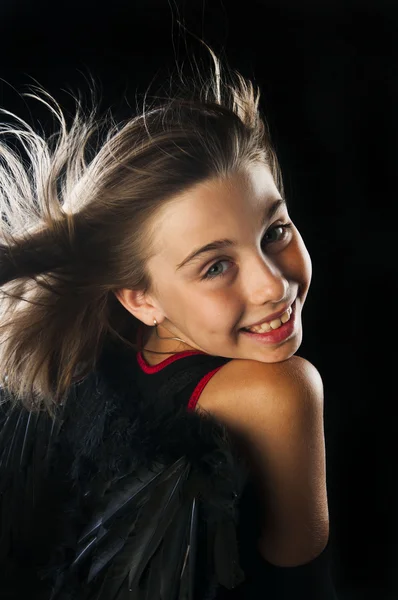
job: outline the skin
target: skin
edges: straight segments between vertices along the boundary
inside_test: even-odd
[[[152,350],[167,352],[195,349],[213,355],[271,363],[287,360],[296,352],[302,341],[302,310],[308,291],[312,274],[311,260],[300,234],[290,219],[286,206],[282,206],[263,227],[261,221],[265,208],[281,197],[268,167],[262,164],[252,164],[230,174],[227,179],[213,178],[192,187],[165,205],[157,215],[154,242],[156,251],[147,266],[157,287],[146,294],[136,290],[122,289],[115,292],[118,299],[128,311],[148,326],[144,334],[144,346]],[[296,325],[292,337],[277,344],[260,345],[239,331],[241,327],[250,325],[291,304],[296,297]],[[197,260],[179,270],[175,269],[194,249],[221,238],[236,239],[238,245],[201,255]],[[155,364],[167,358],[167,354],[143,353],[149,364]],[[186,342],[159,339],[155,333],[154,318],[158,324],[158,334],[162,337],[179,337]],[[284,230],[275,227],[285,223],[292,223],[291,229]],[[209,269],[214,279],[200,280]]]

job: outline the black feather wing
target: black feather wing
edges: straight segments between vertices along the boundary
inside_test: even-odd
[[[187,476],[189,467],[184,460],[180,460],[169,468],[163,469],[152,476],[145,475],[139,478],[134,475],[128,483],[132,491],[125,506],[114,505],[115,510],[122,510],[119,524],[114,520],[115,514],[109,515],[103,526],[108,528],[108,535],[104,537],[95,552],[89,573],[89,579],[98,574],[100,568],[108,567],[98,590],[94,593],[93,598],[103,599],[107,598],[122,599],[129,597],[139,600],[149,598],[176,599],[177,586],[173,574],[177,572],[182,563],[188,519],[187,508],[183,506],[182,485]],[[108,551],[110,539],[114,536],[116,528],[123,534],[119,537],[123,545],[110,564]],[[168,531],[174,535],[168,550],[168,559],[169,569],[165,568],[163,547],[165,535]]]
[[[184,456],[169,466],[160,465],[156,468],[137,471],[115,482],[107,489],[98,503],[96,513],[80,537],[75,559],[62,575],[58,587],[54,592],[53,599],[63,598],[63,589],[85,589],[86,593],[82,597],[92,600],[124,600],[128,598],[136,600],[193,600],[197,597],[198,577],[204,578],[205,586],[216,588],[219,583],[232,588],[245,578],[239,567],[235,525],[232,521],[212,513],[212,509],[208,508],[209,525],[199,545],[198,529],[200,497],[206,485]],[[197,553],[205,553],[210,550],[209,556],[202,557],[202,563],[207,567],[198,574],[197,563]]]
[[[82,387],[80,393],[68,399],[69,411],[54,421],[45,413],[31,413],[19,407],[10,413],[1,405],[0,460],[0,511],[1,525],[0,548],[2,600],[18,600],[26,595],[35,600],[199,600],[214,598],[219,584],[231,590],[246,578],[239,565],[236,532],[238,481],[230,445],[225,442],[217,424],[196,415],[172,414],[154,422],[151,411],[139,420],[127,413],[139,400],[137,395],[134,403],[126,396],[126,409],[118,398],[113,399],[106,390],[95,394],[88,384]],[[140,414],[144,414],[145,406],[139,406]]]

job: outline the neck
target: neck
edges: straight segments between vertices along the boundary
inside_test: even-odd
[[[143,338],[143,347],[146,350],[151,350],[150,355],[153,352],[168,353],[172,354],[178,352],[189,350],[194,350],[194,348],[188,344],[174,339],[159,339],[163,338],[179,337],[180,336],[175,336],[167,329],[161,325],[157,325],[157,331],[160,337],[158,337],[155,327],[151,327],[144,325]]]

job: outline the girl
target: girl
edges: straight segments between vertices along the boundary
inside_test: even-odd
[[[18,126],[2,125],[0,285],[1,289],[1,529],[2,598],[79,599],[112,600],[126,598],[157,600],[232,598],[336,598],[330,577],[328,556],[329,520],[326,485],[322,379],[314,366],[296,354],[302,340],[301,315],[311,280],[311,261],[301,237],[289,216],[278,165],[252,84],[239,75],[222,82],[219,61],[210,49],[216,70],[207,84],[190,85],[117,127],[78,111],[69,129],[58,105],[47,95],[38,96],[59,119],[60,132],[46,140],[15,116]],[[21,152],[6,141],[15,135]]]

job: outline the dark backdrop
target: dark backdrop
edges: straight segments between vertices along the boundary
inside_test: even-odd
[[[325,387],[325,429],[328,458],[328,486],[332,531],[336,547],[335,576],[341,599],[398,599],[397,504],[397,427],[394,408],[397,398],[394,375],[396,366],[397,222],[394,217],[397,187],[397,115],[398,71],[397,12],[392,1],[332,2],[246,0],[235,3],[216,0],[113,2],[106,4],[85,0],[51,3],[9,0],[0,7],[1,64],[0,104],[26,117],[29,112],[17,95],[34,77],[64,105],[73,108],[65,88],[86,88],[88,71],[102,84],[103,106],[111,105],[117,115],[127,116],[128,101],[134,108],[134,92],[143,92],[154,76],[159,80],[174,68],[175,57],[185,61],[192,52],[204,54],[195,38],[178,30],[177,19],[181,19],[190,31],[203,38],[235,68],[258,82],[262,89],[262,103],[282,165],[290,211],[313,258],[313,282],[304,311],[304,341],[298,353],[312,361],[322,374]],[[40,109],[31,103],[32,119],[43,119]]]

